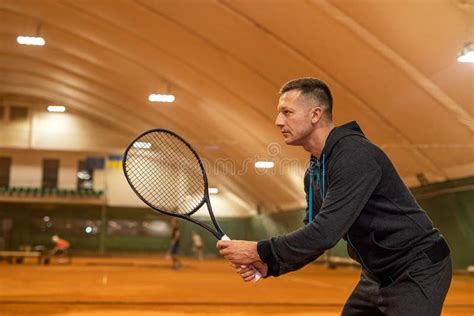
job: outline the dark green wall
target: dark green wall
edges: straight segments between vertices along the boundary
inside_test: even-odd
[[[420,205],[426,210],[433,221],[434,225],[438,228],[448,241],[452,252],[454,267],[458,269],[463,269],[470,265],[474,265],[474,177],[441,183],[434,184],[412,189],[412,191]]]
[[[102,206],[90,205],[80,205],[29,203],[0,203],[0,226],[6,220],[12,220],[11,229],[6,230],[5,227],[0,227],[0,238],[4,239],[5,249],[16,249],[25,245],[34,246],[39,244],[52,247],[51,236],[57,234],[71,242],[73,252],[78,253],[99,253],[102,247],[107,251],[155,251],[162,252],[167,249],[168,237],[157,238],[139,234],[105,236],[102,241]],[[106,213],[107,221],[116,219],[137,221],[138,222],[148,219],[161,219],[169,222],[169,217],[158,215],[148,209],[116,208],[107,208]],[[97,226],[98,230],[90,234],[85,233],[84,226]],[[51,226],[47,226],[43,219],[46,216],[50,217]]]
[[[102,206],[88,205],[56,205],[36,203],[0,203],[0,248],[17,249],[22,245],[34,245],[41,244],[52,247],[51,236],[57,234],[69,240],[73,246],[73,251],[78,254],[147,253],[164,253],[167,249],[170,236],[152,236],[137,232],[117,234],[103,234],[104,226],[101,221],[104,215],[107,223],[113,220],[135,222],[140,225],[147,221],[162,221],[169,222],[169,217],[161,215],[146,208],[109,207],[104,210]],[[448,241],[451,246],[455,269],[465,268],[474,263],[474,177],[415,188],[411,191]],[[273,214],[266,214],[248,218],[222,218],[218,220],[225,233],[233,239],[257,240],[289,232],[301,226],[304,215],[303,209]],[[205,244],[205,255],[210,256],[218,255],[215,246],[216,239],[204,229],[189,222],[180,220],[179,224],[182,237],[181,242],[181,252],[186,255],[192,255],[192,244],[191,237],[193,229],[202,236]],[[345,242],[341,241],[332,251],[333,255],[346,256]],[[94,234],[85,234],[83,227],[88,223],[92,223],[99,228]],[[50,216],[52,227],[41,226],[44,216]],[[72,222],[76,227],[70,227]]]

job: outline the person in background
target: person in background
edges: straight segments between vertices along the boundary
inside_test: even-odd
[[[203,255],[203,243],[202,239],[200,235],[194,231],[192,231],[193,250],[195,252],[198,259],[199,260],[203,260],[204,256]]]
[[[171,226],[172,230],[170,243],[169,250],[169,254],[171,258],[172,262],[172,266],[170,267],[174,270],[177,270],[181,268],[182,264],[179,258],[180,234],[178,223],[176,219],[172,217],[171,222]]]
[[[68,262],[70,261],[70,257],[68,255],[68,251],[70,247],[70,243],[66,240],[61,238],[57,235],[53,235],[55,236],[52,236],[52,240],[55,244],[53,249],[51,251],[51,256],[57,256],[58,258],[58,262],[61,263]]]

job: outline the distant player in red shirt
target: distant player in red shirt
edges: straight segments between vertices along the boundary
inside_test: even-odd
[[[52,235],[52,240],[55,244],[54,248],[51,251],[51,255],[54,256],[58,256],[58,262],[62,263],[70,260],[68,256],[68,249],[70,248],[70,244],[67,240],[63,239],[56,235],[54,235],[53,237]]]

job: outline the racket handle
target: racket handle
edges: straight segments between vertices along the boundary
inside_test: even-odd
[[[256,282],[262,278],[262,275],[254,268],[256,271],[255,277],[254,278],[252,282]],[[226,235],[225,235],[221,237],[221,240],[232,240]]]

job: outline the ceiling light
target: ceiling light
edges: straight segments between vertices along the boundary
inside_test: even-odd
[[[47,108],[49,112],[65,112],[66,109],[65,106],[59,105],[49,105],[51,106],[47,106],[49,107]]]
[[[474,43],[472,42],[466,44],[461,52],[459,52],[457,60],[458,62],[467,63],[474,63]]]
[[[77,178],[81,179],[82,180],[90,180],[91,178],[90,174],[89,172],[85,170],[80,170],[82,171],[77,172]]]
[[[213,187],[209,188],[209,194],[218,194],[219,190],[218,188],[211,188]]]
[[[270,161],[258,161],[255,163],[255,167],[260,169],[261,168],[273,168],[274,166],[274,162]]]
[[[29,45],[44,46],[45,44],[45,40],[41,37],[37,37],[21,36],[17,36],[17,43],[20,44],[25,45]]]
[[[135,142],[133,145],[133,147],[140,149],[147,149],[151,148],[151,143],[147,142]]]
[[[174,95],[166,94],[150,94],[148,98],[149,101],[152,102],[160,102],[171,103],[175,101],[175,97]]]

